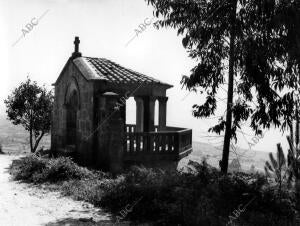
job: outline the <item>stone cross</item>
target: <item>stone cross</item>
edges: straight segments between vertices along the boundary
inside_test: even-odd
[[[76,36],[74,42],[75,47],[75,51],[73,52],[78,53],[79,51],[79,44],[80,42],[79,37]]]

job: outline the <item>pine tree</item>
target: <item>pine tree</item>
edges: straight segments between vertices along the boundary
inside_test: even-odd
[[[289,176],[288,171],[289,173],[288,168],[287,161],[280,143],[278,144],[277,145],[277,153],[276,158],[277,156],[276,160],[271,152],[269,155],[270,161],[266,161],[265,166],[265,172],[267,176],[275,179],[275,181],[278,185],[278,192],[281,198],[282,188],[283,184],[287,182]]]

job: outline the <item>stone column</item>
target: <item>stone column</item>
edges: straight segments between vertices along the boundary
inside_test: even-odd
[[[136,132],[143,132],[144,130],[144,103],[142,98],[140,97],[134,97],[134,98],[136,102]]]
[[[167,107],[167,103],[168,97],[160,97],[158,98],[159,102],[159,131],[165,130],[166,128],[166,121]]]
[[[147,132],[154,131],[154,123],[155,105],[155,97],[149,96],[145,96],[144,98],[143,96],[144,108],[144,132]]]
[[[118,95],[110,92],[102,94],[100,98],[100,109],[104,110],[103,114],[100,117],[99,123],[97,127],[99,147],[97,151],[98,152],[97,163],[98,167],[103,169],[108,170],[114,174],[122,171],[123,167],[123,160],[124,138],[125,140],[124,132],[125,124],[124,117],[122,117],[122,112],[125,108],[121,107],[120,110],[115,110],[117,103],[120,99]]]

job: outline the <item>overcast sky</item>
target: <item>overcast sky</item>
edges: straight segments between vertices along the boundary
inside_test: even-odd
[[[204,102],[200,95],[190,94],[180,86],[180,81],[183,74],[189,74],[190,69],[196,64],[189,57],[181,43],[181,37],[176,36],[176,30],[166,29],[157,30],[151,25],[136,36],[136,29],[146,20],[147,24],[152,17],[152,6],[148,6],[145,0],[91,0],[87,1],[81,0],[0,0],[0,25],[1,29],[0,36],[0,48],[2,52],[0,56],[1,68],[0,99],[0,115],[5,115],[5,110],[3,101],[12,90],[29,75],[31,79],[36,80],[40,84],[44,84],[50,89],[73,50],[73,44],[74,36],[80,36],[80,50],[84,56],[107,58],[129,68],[174,85],[167,93],[168,97],[167,124],[173,126],[179,126],[193,129],[193,139],[199,141],[216,145],[222,144],[222,140],[214,137],[209,138],[208,128],[216,123],[216,118],[203,120],[193,118],[191,114],[193,104]],[[277,130],[265,131],[265,135],[253,148],[257,150],[276,151],[276,144],[281,141],[286,148],[286,138]],[[246,139],[250,142],[255,133],[248,128],[249,123],[246,123],[241,130],[247,134],[243,137],[240,132],[238,145],[244,148],[248,148]],[[134,122],[134,100],[128,100],[128,122]],[[216,116],[223,115],[225,104],[219,100],[219,108]],[[225,98],[225,92],[218,94],[219,98]],[[30,23],[34,26],[26,25]]]

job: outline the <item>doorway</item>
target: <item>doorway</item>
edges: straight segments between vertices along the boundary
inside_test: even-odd
[[[75,89],[71,94],[67,106],[67,145],[75,145],[76,143],[76,139],[77,123],[77,119],[78,101],[78,95]]]

